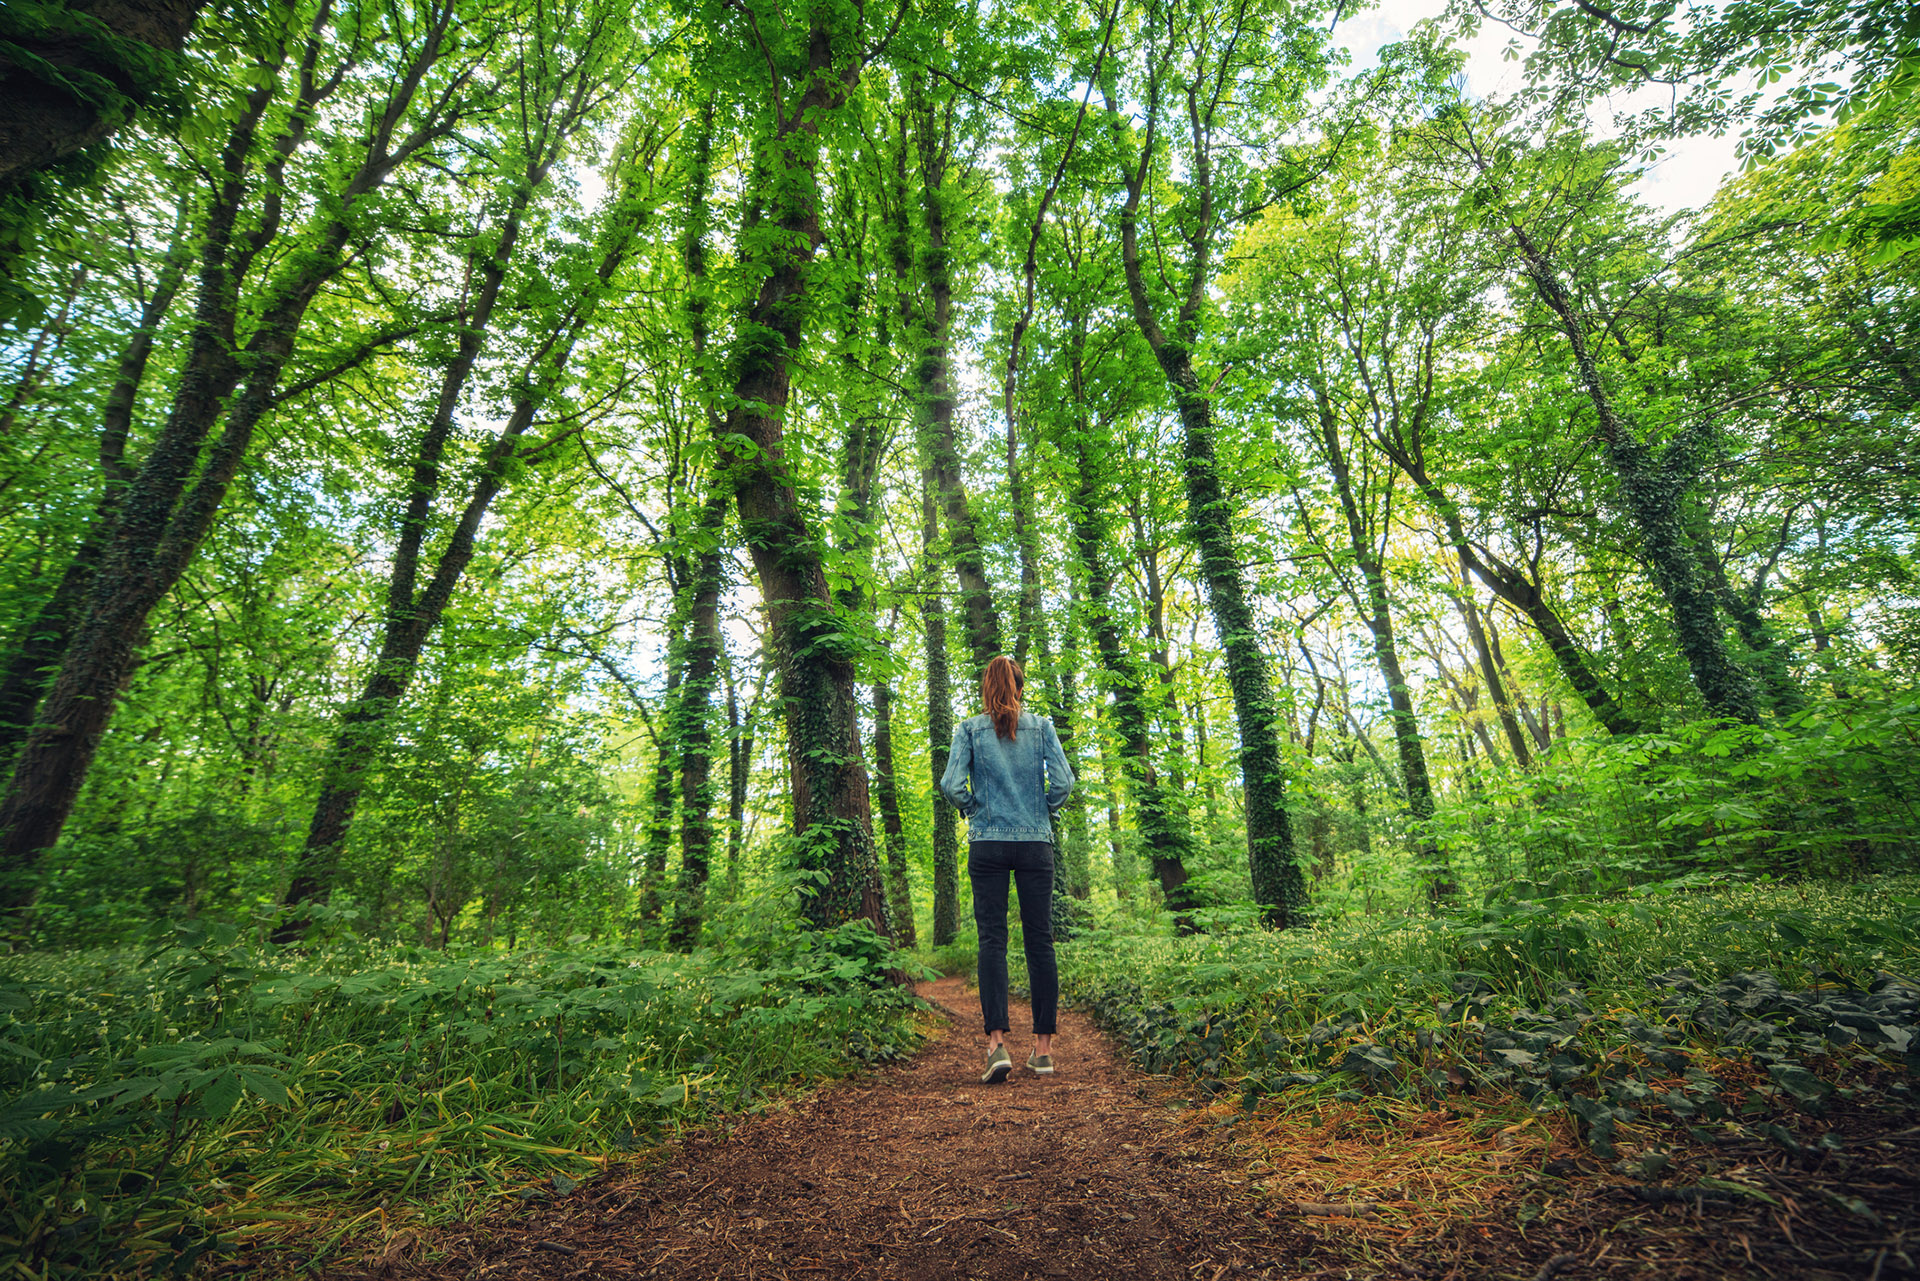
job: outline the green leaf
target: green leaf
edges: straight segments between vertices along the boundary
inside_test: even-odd
[[[241,1066],[236,1069],[238,1079],[248,1092],[270,1103],[280,1106],[287,1106],[290,1102],[290,1096],[286,1085],[276,1074],[254,1067]]]
[[[1789,1061],[1768,1064],[1767,1071],[1775,1082],[1803,1103],[1818,1103],[1833,1092],[1833,1086],[1815,1076],[1802,1065]]]
[[[231,1112],[242,1096],[243,1091],[241,1079],[236,1072],[226,1072],[215,1077],[202,1092],[197,1110],[199,1114],[211,1119],[221,1119]]]

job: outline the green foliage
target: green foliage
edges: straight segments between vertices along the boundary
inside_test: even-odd
[[[1203,1091],[1511,1092],[1577,1113],[1596,1145],[1649,1106],[1714,1119],[1714,1057],[1751,1058],[1777,1106],[1823,1107],[1861,1054],[1890,1069],[1908,1062],[1916,899],[1915,862],[1920,614],[1914,591],[1920,255],[1900,252],[1920,175],[1909,74],[1809,79],[1774,138],[1844,109],[1846,122],[1751,170],[1701,215],[1662,215],[1635,196],[1637,147],[1542,109],[1613,45],[1591,5],[1517,4],[1561,37],[1520,104],[1465,103],[1447,84],[1459,57],[1426,31],[1343,83],[1322,7],[1174,0],[1121,9],[797,9],[782,5],[341,4],[305,44],[312,7],[212,7],[185,56],[199,82],[176,138],[129,132],[88,190],[51,204],[21,277],[47,308],[0,347],[0,632],[16,660],[195,378],[196,317],[220,311],[242,345],[303,263],[329,263],[280,367],[257,430],[161,603],[111,634],[140,637],[140,663],[87,706],[118,709],[12,938],[37,951],[6,963],[0,1154],[25,1267],[128,1268],[233,1241],[351,1232],[362,1215],[447,1214],[568,1182],[674,1125],[909,1046],[896,955],[856,915],[868,902],[860,687],[888,678],[904,852],[943,940],[967,911],[948,856],[955,814],[932,790],[973,656],[952,569],[958,543],[1076,757],[1083,802],[1060,815],[1074,876],[1066,983],[1156,1070],[1189,1070]],[[1634,2],[1609,13],[1661,25],[1656,70],[1783,73],[1796,49],[1901,68],[1902,11],[1773,5],[1660,11]],[[333,904],[311,956],[263,951],[238,929],[284,897],[324,783],[356,784],[351,834],[323,860]],[[706,907],[675,888],[701,829],[697,788],[676,787],[686,733],[721,708]],[[446,40],[395,128],[407,155],[346,192],[407,59],[444,17]],[[1260,934],[1247,817],[1265,854],[1287,820],[1299,855],[1261,868],[1312,883],[1294,932]],[[687,699],[693,569],[718,553],[714,706]],[[1763,696],[1744,727],[1713,719],[1683,651],[1705,640]],[[939,399],[973,530],[923,487],[919,440]],[[330,765],[343,711],[416,623],[407,682],[366,696],[380,717]],[[227,280],[199,275],[228,170],[238,183]],[[918,960],[968,974],[978,957],[965,929]],[[705,515],[738,482],[758,486],[745,523]],[[1422,899],[1441,857],[1459,888],[1436,916]],[[1689,119],[1753,119],[1759,104],[1715,97]],[[750,551],[791,582],[774,601],[754,592]],[[1595,445],[1603,400],[1631,448]]]
[[[1678,875],[1733,870],[1779,875],[1844,875],[1910,865],[1915,817],[1908,799],[1920,783],[1920,758],[1912,749],[1920,727],[1920,704],[1862,698],[1820,704],[1777,724],[1755,727],[1698,722],[1659,733],[1584,742],[1577,750],[1548,756],[1534,775],[1507,774],[1486,781],[1476,803],[1454,806],[1442,814],[1446,840],[1483,869],[1490,885],[1511,877],[1552,891],[1605,892]]]
[[[1740,1116],[1757,1124],[1776,1106],[1814,1108],[1837,1088],[1856,1091],[1861,1068],[1896,1068],[1888,1089],[1911,1098],[1904,1074],[1920,1069],[1920,930],[1920,882],[1906,876],[1847,886],[1758,884],[1709,890],[1674,882],[1621,899],[1563,897],[1490,903],[1446,920],[1353,920],[1284,935],[1242,933],[1180,939],[1111,933],[1084,935],[1062,950],[1062,993],[1095,1013],[1148,1071],[1185,1073],[1204,1096],[1238,1088],[1249,1108],[1265,1095],[1295,1090],[1440,1098],[1465,1088],[1515,1092],[1538,1107],[1572,1109],[1596,1149],[1608,1151],[1617,1126],[1655,1109],[1677,1121],[1727,1121],[1716,1064],[1742,1058],[1764,1067],[1779,1094],[1759,1097]]]
[[[754,1108],[785,1088],[911,1052],[917,1042],[906,1017],[918,1002],[884,977],[896,959],[862,924],[827,933],[802,929],[787,912],[730,920],[723,945],[684,956],[580,942],[555,950],[437,952],[344,940],[307,956],[263,949],[232,925],[159,927],[149,948],[35,955],[8,962],[0,992],[0,1178],[8,1186],[5,1263],[52,1277],[124,1272],[255,1241],[327,1230],[333,1242],[376,1206],[419,1205],[430,1218],[459,1214],[500,1196],[545,1196],[688,1121]]]

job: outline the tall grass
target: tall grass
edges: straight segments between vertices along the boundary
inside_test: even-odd
[[[735,942],[688,956],[601,946],[508,953],[339,944],[305,955],[262,948],[233,926],[176,926],[147,948],[14,957],[0,973],[0,1275],[77,1276],[189,1265],[203,1252],[292,1235],[335,1242],[376,1221],[391,1229],[413,1216],[455,1217],[494,1197],[547,1195],[654,1141],[668,1128],[724,1110],[752,1109],[783,1088],[911,1052],[910,997],[882,980],[895,957],[864,925],[818,934],[767,918],[715,933]]]

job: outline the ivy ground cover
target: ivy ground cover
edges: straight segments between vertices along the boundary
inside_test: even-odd
[[[1714,888],[1659,886],[1627,898],[1500,901],[1443,919],[1349,920],[1308,932],[1214,934],[1182,938],[1089,931],[1064,947],[1063,993],[1098,1016],[1148,1071],[1182,1075],[1205,1098],[1236,1091],[1249,1109],[1265,1096],[1301,1092],[1348,1103],[1373,1098],[1441,1100],[1466,1093],[1514,1094],[1542,1115],[1566,1111],[1596,1154],[1612,1158],[1621,1128],[1655,1115],[1697,1127],[1761,1125],[1780,1108],[1817,1112],[1829,1098],[1869,1092],[1903,1108],[1914,1098],[1910,1079],[1920,1059],[1920,879],[1885,878],[1854,884],[1752,884]],[[1719,1065],[1737,1065],[1758,1081],[1730,1110]]]

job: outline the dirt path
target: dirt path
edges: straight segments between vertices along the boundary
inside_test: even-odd
[[[1201,1278],[1296,1275],[1312,1239],[1249,1195],[1240,1181],[1184,1149],[1085,1016],[1063,1011],[1052,1078],[1037,1077],[1020,1066],[1003,1086],[983,1086],[978,1004],[960,979],[922,986],[921,993],[954,1015],[913,1061],[834,1084],[788,1108],[751,1119],[728,1134],[688,1140],[663,1165],[594,1182],[528,1219],[490,1221],[435,1242],[435,1259],[394,1253],[361,1275],[391,1278],[889,1278],[922,1281],[968,1278]],[[1030,1013],[1017,1003],[1012,1013],[1016,1065],[1025,1060]]]

